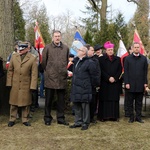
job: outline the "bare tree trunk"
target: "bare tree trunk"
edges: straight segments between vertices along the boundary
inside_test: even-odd
[[[106,20],[106,16],[107,8],[107,0],[102,0],[102,5],[100,10],[101,20]]]
[[[100,11],[101,20],[100,18],[101,27],[101,30],[103,30],[106,22],[106,18],[107,8],[107,0],[102,0],[102,5]]]
[[[100,13],[100,26],[101,30],[103,30],[105,25],[106,20],[107,6],[107,0],[101,0],[101,7],[99,7],[95,1],[96,0],[88,0],[88,1],[91,5],[93,7],[93,11],[94,9],[99,15]]]
[[[0,31],[1,34],[0,39],[0,55],[5,61],[7,57],[10,52],[13,51],[14,36],[13,21],[13,9],[12,11],[13,5],[13,0],[1,0],[0,3]]]
[[[9,53],[13,51],[14,34],[13,25],[13,14],[12,10],[13,6],[13,0],[0,0],[0,55],[5,61]],[[0,114],[8,114],[9,112],[9,91],[6,87],[6,72],[5,75],[1,78],[0,79]]]

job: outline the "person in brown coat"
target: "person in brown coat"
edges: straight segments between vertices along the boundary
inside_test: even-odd
[[[11,59],[7,74],[7,81],[6,86],[11,87],[10,96],[9,102],[11,106],[10,107],[10,117],[9,121],[8,126],[11,127],[14,125],[15,125],[15,121],[17,116],[18,108],[21,107],[22,111],[22,121],[25,126],[30,126],[30,123],[28,122],[29,108],[32,102],[32,93],[37,87],[38,74],[38,70],[36,62],[37,59],[36,56],[30,53],[29,50],[30,49],[28,44],[20,44],[19,47],[19,52],[13,54]]]
[[[52,43],[48,44],[44,49],[42,55],[42,63],[41,63],[44,70],[44,76],[45,82],[44,80],[45,92],[45,113],[44,117],[45,125],[51,125],[51,122],[53,118],[51,115],[51,109],[52,103],[54,96],[55,91],[56,91],[57,97],[57,123],[60,124],[65,125],[69,125],[69,123],[65,121],[64,111],[65,105],[64,97],[65,95],[65,90],[67,86],[67,67],[69,55],[69,49],[66,45],[61,42],[61,32],[57,30],[56,32],[56,29],[53,33],[53,39]]]

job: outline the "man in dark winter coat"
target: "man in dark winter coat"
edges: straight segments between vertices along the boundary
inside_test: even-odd
[[[65,121],[64,110],[65,106],[65,102],[64,98],[65,94],[65,90],[67,87],[67,67],[69,55],[69,49],[66,45],[61,42],[61,32],[57,30],[58,31],[54,31],[53,36],[53,40],[51,44],[46,45],[46,46],[43,51],[42,56],[42,62],[41,64],[44,70],[44,74],[45,98],[45,113],[44,117],[45,125],[51,125],[51,122],[53,118],[51,115],[51,109],[52,103],[54,96],[55,91],[56,91],[57,97],[57,123],[60,124],[65,125],[69,125],[69,123]]]
[[[86,47],[81,47],[77,52],[77,56],[74,60],[73,76],[72,81],[71,97],[71,101],[74,103],[75,115],[75,124],[70,126],[70,128],[82,127],[81,130],[87,130],[90,123],[90,114],[89,103],[91,102],[92,98],[92,87],[95,87],[99,85],[99,76],[97,76],[97,69],[95,64],[92,60],[87,57],[87,51],[88,51]]]
[[[136,114],[135,121],[137,121],[141,123],[145,123],[143,122],[145,121],[141,120],[142,103],[143,97],[143,93],[145,89],[147,86],[147,68],[148,66],[146,57],[140,54],[140,44],[136,42],[134,42],[132,48],[133,48],[133,52],[131,55],[127,56],[125,60],[124,71],[124,80],[126,89],[128,89],[129,107],[129,114],[130,116],[129,123],[133,123],[134,121],[133,104],[135,99],[135,108]]]
[[[100,84],[98,87],[92,87],[92,100],[90,104],[90,122],[92,123],[96,123],[96,119],[95,121],[94,117],[97,107],[97,89],[99,89]],[[101,74],[100,67],[98,59],[98,56],[97,59],[94,55],[94,48],[88,44],[86,44],[85,47],[87,47],[88,51],[88,52],[87,54],[90,59],[94,61],[92,62],[94,62],[97,69],[97,74],[95,75],[99,78],[99,82],[100,82]]]

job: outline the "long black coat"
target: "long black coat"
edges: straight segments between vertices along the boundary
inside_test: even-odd
[[[75,58],[74,61],[73,76],[72,80],[71,97],[71,101],[74,102],[90,102],[92,99],[92,87],[100,86],[99,85],[100,81],[99,74],[97,74],[97,69],[94,61],[93,60],[88,58],[89,57],[84,57],[79,63],[78,62],[79,59],[80,58]],[[78,65],[76,64],[78,63]]]
[[[96,72],[97,76],[96,74],[97,78],[99,78],[99,85],[100,87],[101,77],[101,71],[99,61],[99,59],[95,57],[95,55],[89,58],[89,59],[93,60],[95,64],[97,69],[97,74]],[[93,90],[93,94],[96,94],[96,88],[94,86],[92,92]]]
[[[129,92],[143,92],[144,90],[144,84],[147,84],[147,71],[148,65],[146,57],[140,54],[138,57],[137,55],[137,57],[132,54],[128,56],[127,56],[125,60],[124,69],[124,80],[125,84],[130,84],[130,88]]]
[[[114,56],[112,61],[110,61],[107,55],[105,55],[101,57],[100,56],[99,60],[101,71],[101,78],[100,95],[100,101],[119,101],[119,97],[121,89],[120,88],[120,83],[119,78],[121,74],[122,69],[121,64],[120,58],[116,56]],[[110,77],[114,77],[115,78],[115,82],[114,83],[110,83],[109,80]]]

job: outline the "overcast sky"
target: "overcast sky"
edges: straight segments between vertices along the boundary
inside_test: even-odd
[[[65,13],[69,10],[72,12],[73,16],[77,17],[76,18],[84,16],[84,14],[79,10],[85,10],[85,6],[87,2],[87,0],[43,0],[47,8],[48,15],[51,15],[56,16],[60,14]],[[126,1],[128,0],[108,0],[108,5],[111,6],[112,10],[112,15],[116,14],[118,11],[118,10],[122,12],[123,16],[125,17],[125,21],[128,22],[129,20],[133,15],[136,9],[136,5],[134,3],[130,3]]]

